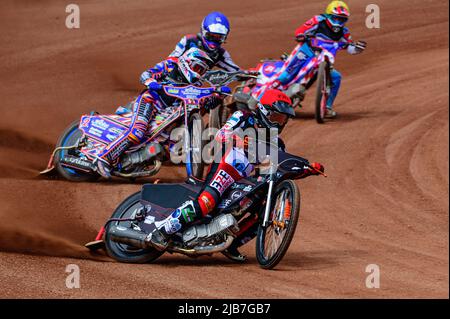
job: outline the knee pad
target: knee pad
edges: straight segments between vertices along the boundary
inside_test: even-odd
[[[133,128],[132,128],[127,138],[133,143],[136,144],[140,144],[143,140],[145,132],[146,131],[140,128],[135,127]]]

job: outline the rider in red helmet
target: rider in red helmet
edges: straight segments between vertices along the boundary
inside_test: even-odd
[[[216,141],[223,144],[233,141],[233,146],[227,149],[224,156],[216,163],[212,164],[202,190],[196,199],[185,202],[163,221],[156,223],[157,229],[147,237],[147,241],[158,250],[166,250],[171,235],[182,230],[191,223],[204,217],[214,210],[220,202],[223,194],[234,183],[250,175],[255,167],[250,163],[244,141],[238,136],[237,130],[241,132],[249,128],[261,129],[274,129],[279,133],[283,130],[289,119],[295,115],[290,98],[278,90],[269,90],[264,93],[255,111],[236,111],[216,135]],[[230,247],[224,254],[235,261],[244,261],[245,257],[240,254],[237,248],[244,243],[243,238],[254,238],[254,222],[246,226],[246,232],[239,234],[235,244]],[[312,165],[315,169],[305,168],[303,177],[320,174],[324,169],[321,164],[313,163]],[[284,144],[276,134],[275,141],[270,141],[284,151]]]

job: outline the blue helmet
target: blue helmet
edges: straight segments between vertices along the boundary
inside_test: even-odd
[[[212,12],[205,17],[202,23],[201,28],[201,34],[202,40],[206,49],[212,51],[217,50],[226,39],[230,31],[230,25],[228,20],[226,16],[219,12]]]

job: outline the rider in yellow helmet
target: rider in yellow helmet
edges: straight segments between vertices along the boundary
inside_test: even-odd
[[[327,7],[324,14],[314,16],[295,31],[296,40],[303,44],[300,50],[302,54],[299,54],[297,49],[287,58],[282,70],[274,80],[264,86],[262,92],[267,88],[273,88],[285,90],[295,78],[307,60],[315,55],[309,44],[308,37],[315,37],[323,39],[348,43],[347,50],[349,54],[357,54],[363,52],[367,44],[363,41],[354,42],[347,27],[345,26],[350,16],[350,11],[348,5],[342,1],[332,1]],[[341,75],[337,70],[333,69],[331,73],[332,87],[329,98],[327,102],[327,111],[324,117],[331,118],[336,117],[336,113],[333,109],[334,102],[339,90],[341,81]]]
[[[306,38],[310,36],[336,41],[344,41],[348,42],[348,53],[353,54],[358,54],[363,52],[366,47],[366,41],[360,41],[354,42],[347,27],[345,26],[350,16],[350,10],[348,5],[343,1],[331,1],[326,8],[325,14],[318,15],[309,20],[295,31],[295,35],[298,42],[305,42]],[[337,70],[333,69],[331,74],[332,78],[332,91],[327,102],[327,110],[326,117],[332,118],[337,115],[332,107],[339,90],[342,76]]]
[[[331,1],[327,7],[325,12],[327,24],[332,28],[336,28],[336,31],[340,32],[339,28],[344,28],[345,24],[348,20],[350,16],[350,10],[347,4],[343,1]]]

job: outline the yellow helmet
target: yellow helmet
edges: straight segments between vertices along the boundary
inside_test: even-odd
[[[347,4],[343,1],[333,1],[328,4],[328,5],[326,9],[326,14],[340,16],[349,18],[350,14],[350,10]]]
[[[350,16],[350,11],[348,5],[343,1],[334,1],[330,2],[326,9],[327,22],[328,22],[333,29],[337,28],[338,29],[342,28],[348,20]]]

